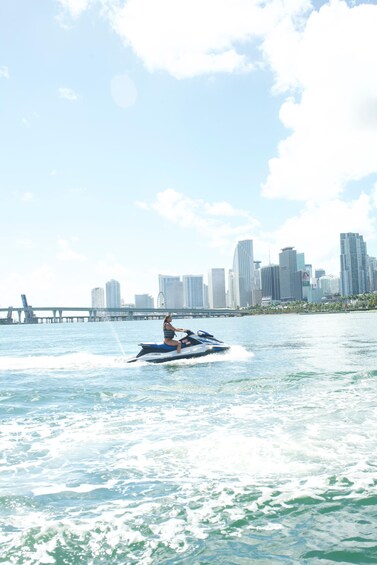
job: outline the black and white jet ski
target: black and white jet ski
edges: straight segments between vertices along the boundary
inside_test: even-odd
[[[223,352],[231,348],[206,331],[198,329],[197,333],[187,330],[186,335],[179,340],[183,346],[179,355],[175,346],[170,346],[165,344],[149,343],[142,343],[138,345],[142,348],[136,356],[128,360],[129,363],[138,361],[142,361],[154,363],[160,363],[184,359],[194,358],[204,356],[211,354]]]

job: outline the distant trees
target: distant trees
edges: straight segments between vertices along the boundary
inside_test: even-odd
[[[309,303],[305,301],[298,301],[285,303],[273,304],[266,306],[255,306],[247,309],[247,313],[250,315],[273,314],[305,313],[328,312],[342,312],[349,311],[372,310],[377,309],[377,293],[356,295],[345,297],[340,297],[335,301],[316,303]]]

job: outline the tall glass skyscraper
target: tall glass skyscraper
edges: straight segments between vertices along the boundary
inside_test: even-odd
[[[234,255],[233,264],[234,290],[234,301],[236,307],[248,307],[252,305],[252,295],[254,287],[254,268],[253,245],[253,240],[244,240],[238,242]]]
[[[106,283],[106,308],[117,308],[121,306],[121,300],[120,283],[113,279]]]
[[[230,308],[235,308],[234,287],[234,274],[232,269],[229,269],[228,274],[228,289],[226,297],[227,302],[226,303],[227,307]]]
[[[281,300],[291,301],[302,300],[302,292],[301,271],[298,270],[297,265],[297,255],[296,250],[292,247],[287,247],[282,249],[279,255],[280,291]]]
[[[274,301],[280,300],[280,274],[278,265],[271,265],[261,268],[262,294],[262,298],[267,299]]]
[[[364,242],[363,237],[357,233],[340,233],[340,256],[341,278],[341,295],[346,296],[365,293],[369,291],[369,268],[366,243]]]
[[[139,295],[135,295],[135,307],[138,308],[154,308],[154,301],[153,297],[147,294],[143,294]]]
[[[211,268],[208,273],[208,283],[209,305],[210,308],[225,308],[226,306],[225,274],[225,268]]]
[[[183,300],[185,308],[203,308],[203,275],[183,275]]]
[[[164,303],[164,307],[172,309],[177,308],[183,308],[183,288],[182,283],[179,276],[159,275],[159,296],[164,297],[159,300],[160,304]]]
[[[377,259],[374,257],[370,257],[370,255],[368,260],[369,268],[369,282],[370,292],[372,292],[377,291]]]

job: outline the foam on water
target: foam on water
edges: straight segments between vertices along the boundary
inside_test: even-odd
[[[372,562],[377,534],[377,490],[375,454],[377,450],[376,365],[353,365],[350,371],[338,364],[333,372],[317,365],[322,358],[312,352],[318,370],[308,371],[289,351],[270,349],[264,357],[255,345],[234,347],[228,353],[164,365],[126,364],[123,357],[84,353],[55,356],[1,358],[2,402],[0,473],[0,545],[4,562],[38,564],[121,563],[144,565],[210,562],[237,563],[272,563],[282,559],[291,565],[313,559],[342,562]],[[46,377],[62,372],[63,378],[46,386]],[[89,368],[100,377],[87,379],[85,371]],[[12,372],[21,371],[15,381]]]
[[[87,352],[81,352],[64,355],[49,355],[13,357],[9,356],[4,356],[0,358],[0,371],[25,371],[44,370],[49,371],[53,370],[64,371],[80,371],[91,370],[97,368],[126,368],[131,369],[136,365],[128,363],[129,358],[124,356],[98,355]],[[187,364],[208,363],[227,361],[243,361],[252,357],[254,353],[248,352],[243,346],[233,346],[227,352],[191,359],[184,359],[177,361],[172,361],[171,363]],[[139,362],[138,364],[143,364],[147,365],[147,363]]]
[[[0,371],[25,371],[44,370],[49,371],[53,370],[66,371],[80,371],[91,370],[97,368],[108,368],[127,367],[127,359],[123,356],[116,356],[98,355],[86,352],[81,352],[64,355],[35,356],[15,357],[4,357],[0,358]]]

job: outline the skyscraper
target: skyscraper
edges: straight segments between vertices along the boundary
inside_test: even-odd
[[[229,269],[228,274],[228,289],[226,297],[226,303],[228,308],[235,308],[234,289],[234,274],[232,269]]]
[[[106,308],[116,308],[121,306],[121,302],[120,283],[113,279],[106,283]]]
[[[205,308],[209,308],[208,290],[208,285],[204,284],[203,285],[203,307]]]
[[[296,254],[297,260],[297,269],[300,273],[301,289],[301,295],[300,300],[302,299],[308,301],[310,292],[311,280],[311,265],[307,265],[305,262],[305,254],[302,252]]]
[[[317,280],[323,276],[327,275],[326,274],[325,270],[323,269],[316,269],[315,272],[315,279],[317,279]]]
[[[368,259],[369,273],[369,288],[370,292],[372,292],[377,291],[377,259],[374,257],[370,257],[370,255]]]
[[[297,254],[293,247],[287,247],[282,249],[279,255],[279,260],[280,290],[281,300],[291,301],[302,300],[302,272],[297,270]]]
[[[154,308],[154,301],[153,297],[147,294],[143,294],[139,295],[135,295],[135,304],[136,308]]]
[[[340,281],[339,277],[336,277],[332,275],[324,275],[318,279],[318,286],[322,291],[324,296],[339,294],[339,285]]]
[[[183,304],[185,308],[203,308],[203,275],[183,275]]]
[[[91,290],[91,300],[92,308],[104,308],[105,306],[104,289],[101,287],[97,287]]]
[[[247,307],[252,305],[252,293],[254,286],[254,269],[253,246],[253,240],[244,240],[238,242],[235,250],[233,262],[234,292],[234,301],[236,307]]]
[[[165,308],[171,308],[169,309],[179,308],[183,308],[183,288],[182,283],[179,276],[173,276],[159,275],[159,297],[160,295],[159,303],[162,304],[163,303]]]
[[[253,306],[260,305],[262,301],[262,297],[261,276],[261,261],[254,261],[254,278],[252,294],[252,304]]]
[[[212,308],[225,308],[226,306],[225,274],[225,268],[211,268],[208,273],[208,285],[209,307]]]
[[[356,294],[361,294],[369,291],[369,269],[367,252],[367,248],[362,236],[357,233],[340,233],[340,256],[341,278],[341,293],[344,297]]]
[[[261,269],[262,294],[262,298],[267,299],[274,301],[280,300],[280,280],[279,265],[270,265]]]
[[[302,270],[302,272],[305,268],[305,254],[302,252],[298,253],[296,252],[297,266],[297,271]]]

